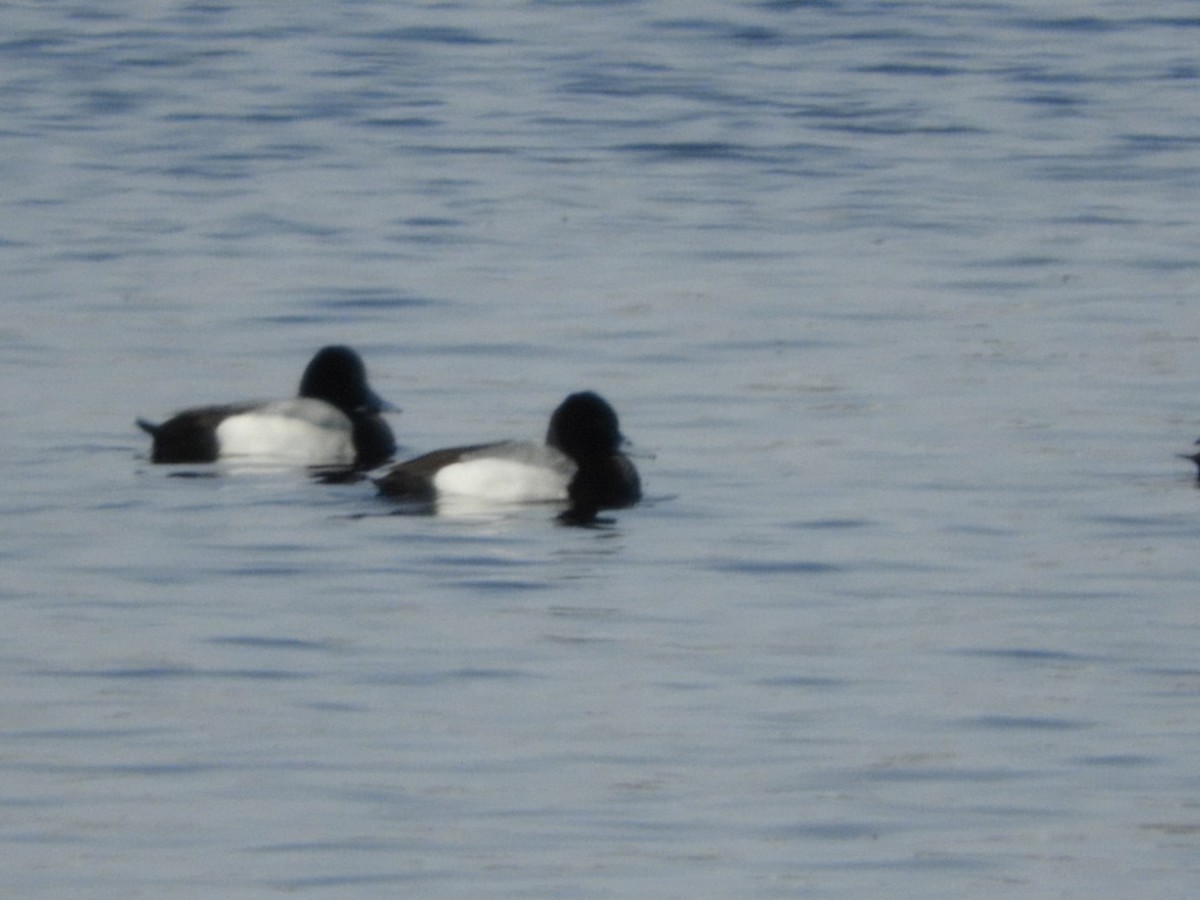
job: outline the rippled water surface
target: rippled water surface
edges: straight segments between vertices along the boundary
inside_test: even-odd
[[[1184,453],[1199,432],[1200,7],[1189,0],[1075,3],[840,2],[138,3],[13,4],[0,45],[1,424],[0,883],[10,897],[1191,897],[1200,876],[1200,498]],[[184,405],[290,394],[314,349],[338,341],[361,350],[378,391],[405,410],[391,419],[405,454],[485,438],[537,438],[565,393],[590,387],[609,397],[637,446],[649,501],[594,529],[560,527],[545,507],[434,517],[397,514],[365,484],[320,484],[299,472],[151,466],[133,417],[160,418]]]

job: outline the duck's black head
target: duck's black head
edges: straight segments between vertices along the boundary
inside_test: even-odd
[[[577,461],[607,457],[618,453],[623,440],[615,411],[604,399],[594,392],[588,391],[569,395],[552,414],[545,443],[556,448]]]
[[[368,384],[365,366],[359,355],[347,346],[328,346],[321,349],[312,359],[303,374],[299,390],[299,396],[326,401],[349,415],[357,413],[377,413],[391,409],[390,405],[371,390]]]

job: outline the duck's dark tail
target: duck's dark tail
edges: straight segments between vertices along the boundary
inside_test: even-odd
[[[152,423],[147,420],[140,418],[135,420],[138,427],[140,428],[152,437],[157,437],[159,431],[161,427],[160,425]]]

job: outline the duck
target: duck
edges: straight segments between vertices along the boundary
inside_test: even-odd
[[[1177,455],[1183,459],[1189,460],[1197,465],[1197,478],[1200,482],[1200,452],[1195,452],[1191,453],[1182,453]],[[1195,443],[1200,447],[1200,438]]]
[[[624,442],[615,411],[607,401],[592,390],[570,394],[552,413],[544,443],[497,441],[435,450],[396,465],[374,483],[385,497],[431,505],[443,500],[463,499],[502,504],[567,503],[569,507],[557,517],[565,524],[591,524],[600,510],[634,506],[642,497],[640,478],[635,466],[622,450]]]
[[[384,464],[396,453],[393,433],[380,414],[397,409],[378,396],[368,385],[365,365],[357,352],[347,346],[333,345],[320,348],[304,370],[296,397],[279,400],[204,406],[186,409],[157,424],[138,417],[135,423],[153,439],[150,459],[154,463],[207,463],[226,458],[311,466],[351,468],[364,471]]]

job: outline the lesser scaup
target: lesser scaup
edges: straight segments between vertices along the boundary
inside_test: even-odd
[[[313,466],[342,466],[368,469],[386,462],[396,450],[393,434],[379,413],[393,408],[370,389],[362,360],[354,350],[344,346],[326,346],[315,355],[303,373],[297,398],[185,409],[159,425],[138,418],[137,424],[154,438],[150,459],[156,463],[200,463],[235,457]]]
[[[1180,457],[1191,461],[1197,465],[1197,477],[1200,481],[1200,452],[1188,454],[1179,454]],[[1195,444],[1200,445],[1200,440],[1197,440]]]
[[[397,465],[375,482],[383,495],[426,503],[442,498],[464,497],[499,503],[570,502],[569,508],[558,517],[566,523],[583,524],[593,521],[598,510],[627,507],[641,500],[640,480],[634,464],[620,451],[623,440],[613,408],[593,391],[570,394],[552,414],[544,445],[509,441],[437,450]]]

